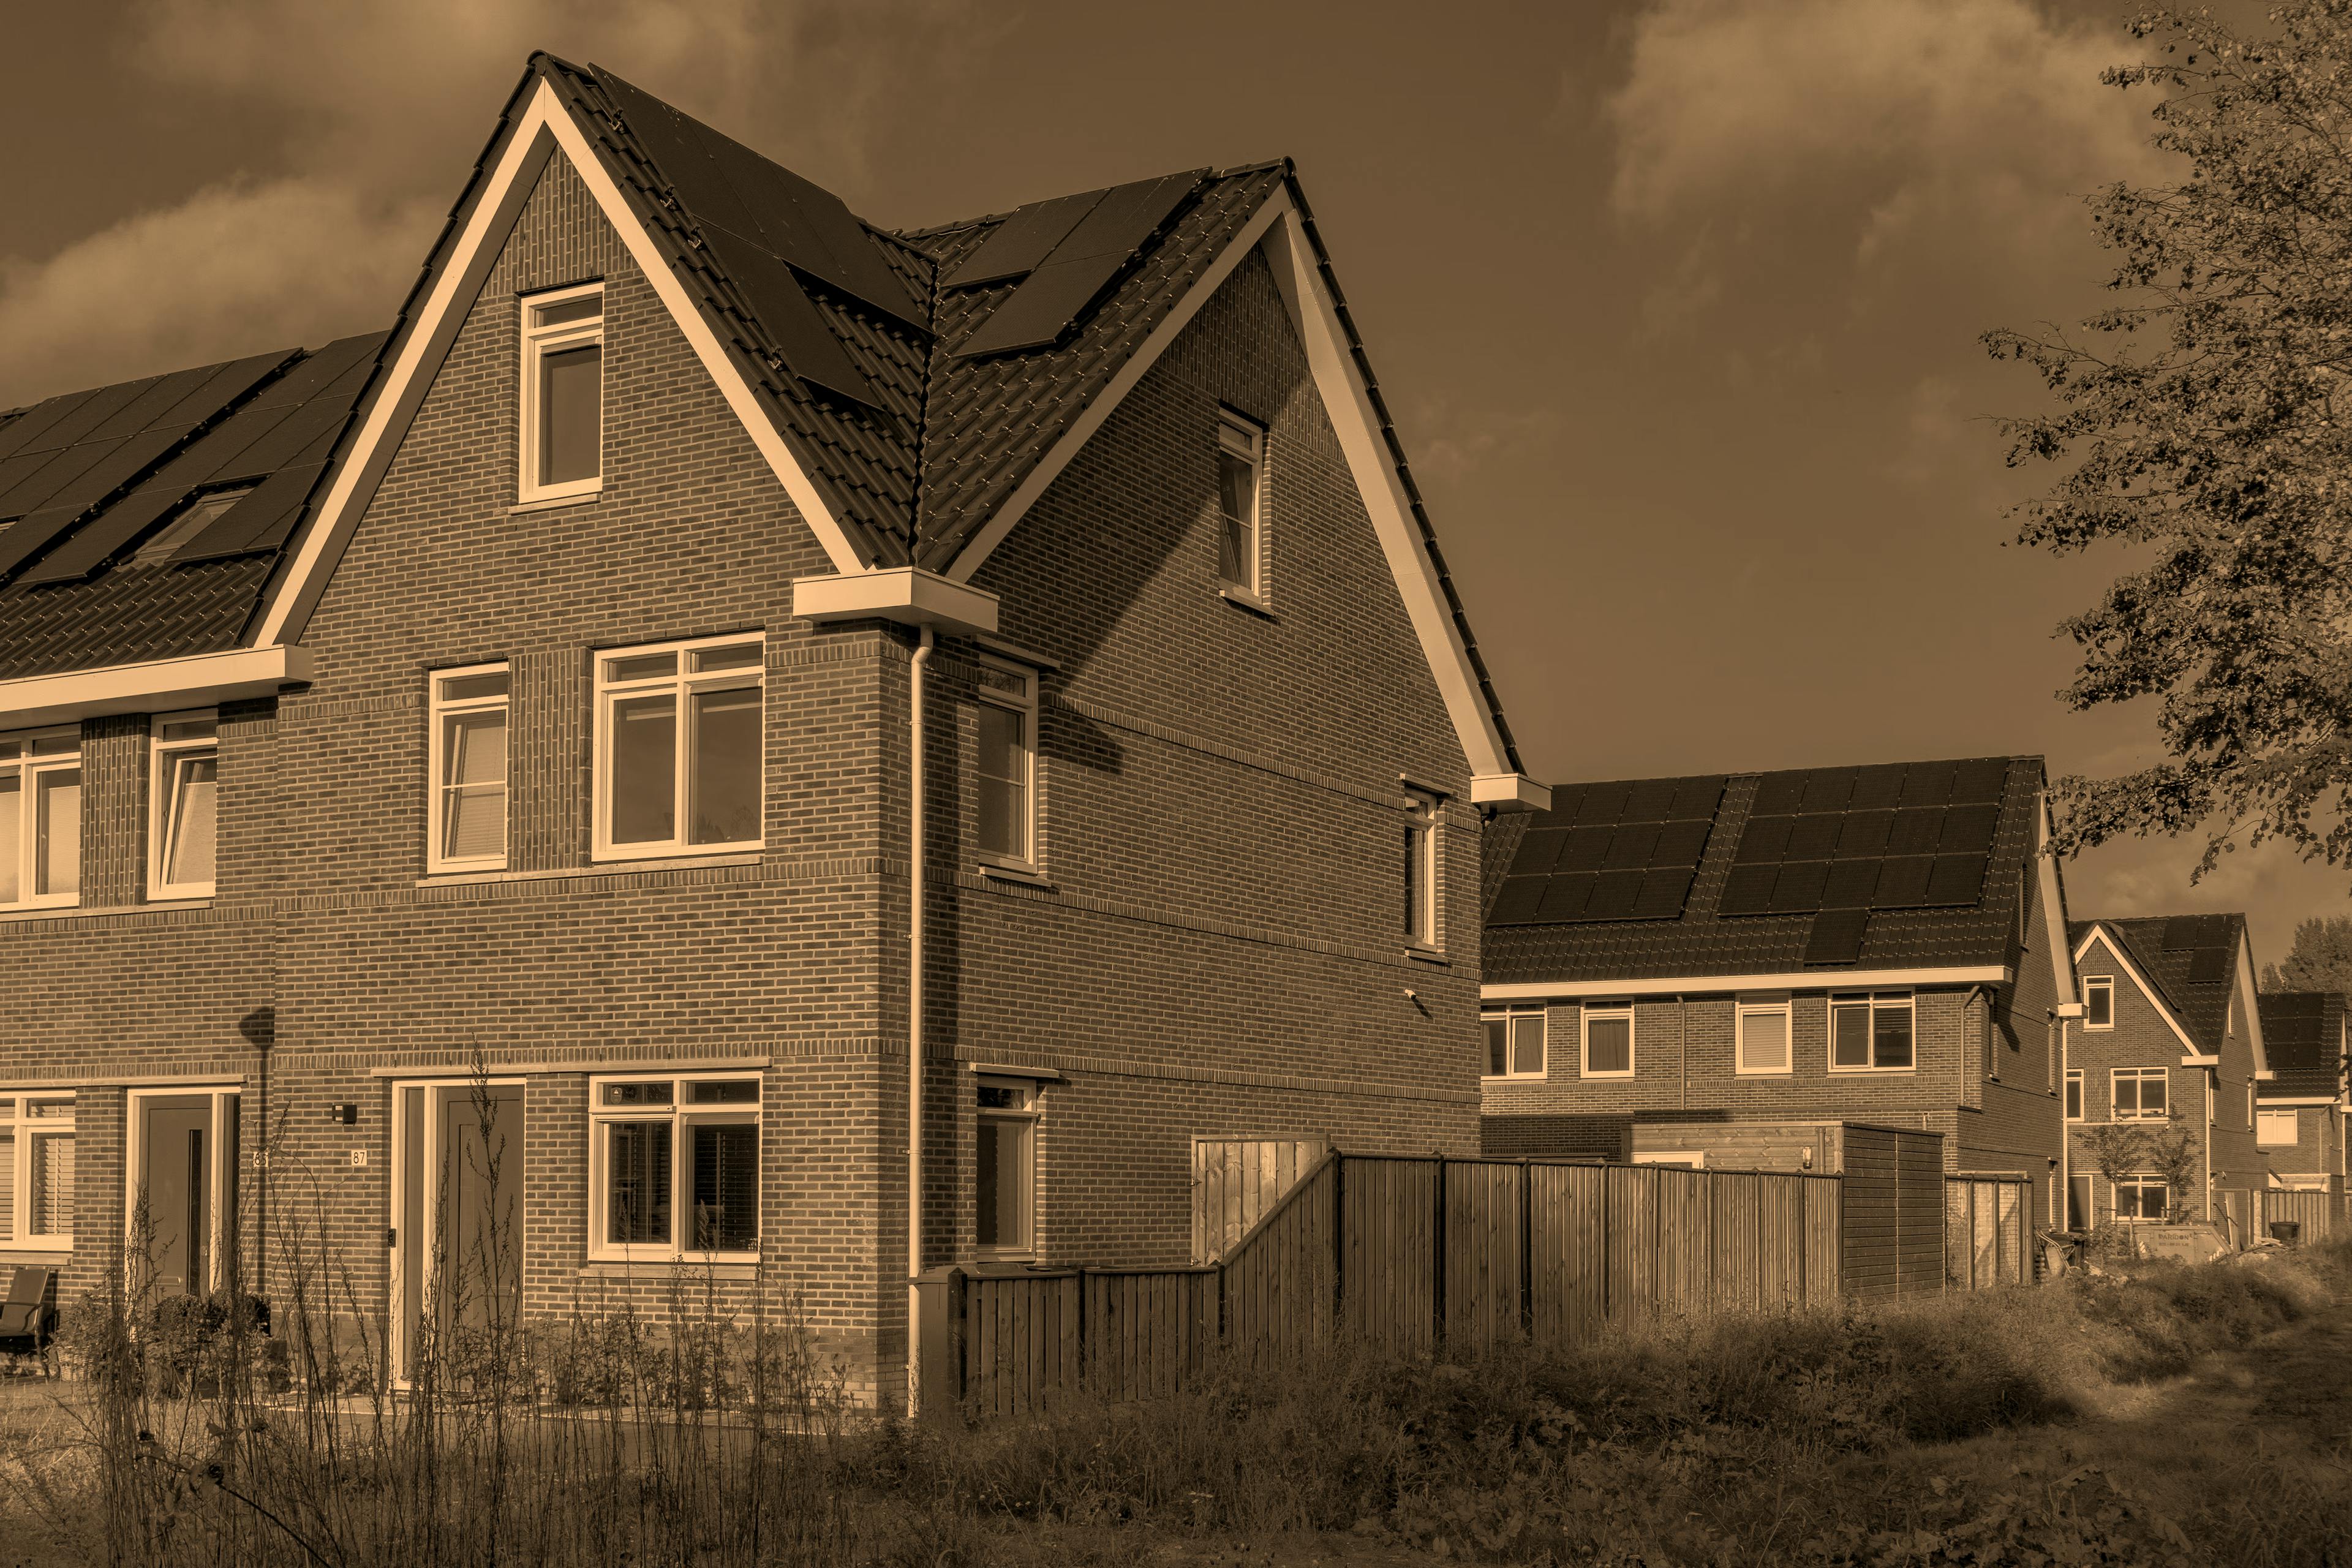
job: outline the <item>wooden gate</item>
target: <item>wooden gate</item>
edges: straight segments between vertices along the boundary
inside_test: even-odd
[[[1965,1174],[1946,1177],[1945,1258],[1947,1285],[1954,1289],[1977,1289],[2031,1281],[2032,1275],[2029,1215],[2031,1205],[2030,1182],[2022,1174]]]

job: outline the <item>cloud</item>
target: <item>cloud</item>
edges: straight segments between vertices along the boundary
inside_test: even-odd
[[[264,128],[258,157],[173,203],[131,214],[48,255],[0,268],[0,406],[108,381],[387,325],[532,48],[610,63],[641,85],[845,193],[864,174],[894,92],[927,91],[971,68],[990,32],[964,17],[971,0],[384,0],[323,5],[310,0],[147,0],[133,12],[125,58],[149,94]]]

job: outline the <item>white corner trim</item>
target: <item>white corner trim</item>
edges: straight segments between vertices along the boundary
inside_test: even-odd
[[[838,571],[864,571],[864,562],[745,381],[551,87],[542,79],[516,123],[445,264],[402,339],[397,357],[369,403],[362,427],[301,540],[287,576],[269,604],[255,639],[261,646],[297,641],[441,365],[548,159],[561,147]]]
[[[1813,970],[1776,973],[1674,976],[1616,980],[1486,984],[1479,988],[1482,1001],[1499,1001],[1729,994],[1743,991],[1836,991],[1958,986],[1975,984],[2000,984],[2014,978],[2004,965],[1984,965],[1867,971]]]
[[[1474,774],[1469,795],[1472,805],[1494,805],[1501,811],[1543,811],[1550,809],[1551,788],[1518,773]]]
[[[109,715],[212,706],[223,700],[277,695],[281,685],[310,680],[313,665],[310,650],[298,647],[265,647],[0,681],[0,730]]]
[[[793,614],[818,622],[880,618],[909,625],[928,625],[961,634],[992,634],[998,629],[998,596],[954,579],[910,566],[825,576],[803,577],[793,580]]]
[[[2183,1047],[2184,1061],[2200,1056],[2196,1043],[2171,1008],[2158,995],[2152,984],[2131,958],[2121,942],[2111,935],[2103,921],[2093,921],[2084,939],[2074,950],[2074,962],[2077,966],[2094,941],[2100,942],[2117,963],[2130,977],[2144,997],[2170,1027]]]

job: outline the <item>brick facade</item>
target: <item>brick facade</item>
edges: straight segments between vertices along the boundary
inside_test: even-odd
[[[792,582],[834,569],[628,253],[559,153],[525,207],[306,629],[316,675],[300,692],[222,710],[218,889],[199,908],[144,908],[145,717],[86,724],[85,909],[70,918],[0,921],[7,1082],[75,1087],[79,1168],[68,1292],[95,1285],[124,1209],[125,1085],[208,1082],[241,1090],[247,1151],[268,1145],[269,1233],[314,1228],[343,1280],[338,1310],[374,1326],[387,1309],[395,1081],[488,1070],[523,1083],[522,1278],[527,1309],[551,1316],[628,1300],[660,1317],[681,1276],[587,1258],[588,1071],[751,1063],[761,1070],[760,1264],[695,1272],[730,1312],[796,1295],[857,1389],[887,1387],[904,1352],[909,633],[879,621],[821,626],[792,617]],[[1230,277],[983,567],[1008,642],[1041,656],[1036,884],[982,876],[972,852],[978,646],[946,637],[928,666],[926,1224],[931,1262],[970,1252],[976,1064],[1045,1069],[1035,1210],[1040,1258],[1118,1265],[1185,1259],[1192,1137],[1320,1134],[1349,1147],[1473,1152],[1477,1140],[1478,835],[1467,763],[1266,266],[1254,256]],[[591,863],[591,704],[595,649],[735,632],[765,634],[763,847],[682,864]],[[604,489],[583,504],[516,508],[518,293],[598,278],[605,286]],[[427,671],[500,659],[512,665],[508,869],[488,875],[426,875]],[[1215,593],[1215,416],[1230,405],[1267,425],[1267,615]],[[1402,781],[1439,792],[1443,955],[1407,953],[1398,921]],[[246,1162],[240,1210],[260,1225],[258,1162]]]

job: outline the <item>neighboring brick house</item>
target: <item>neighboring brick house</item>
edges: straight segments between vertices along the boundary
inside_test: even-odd
[[[1485,985],[1490,1049],[1483,1100],[1485,1148],[1496,1156],[1559,1154],[1818,1169],[1836,1144],[1823,1122],[1915,1126],[1941,1133],[1948,1170],[2022,1173],[2047,1206],[2061,1140],[2054,1020],[2074,997],[2058,865],[2050,854],[2040,759],[1998,758],[1559,786],[1552,807],[1488,834]]]
[[[287,1280],[275,1242],[298,1220],[331,1249],[344,1311],[402,1338],[436,1246],[470,1257],[475,1214],[510,1215],[522,1239],[502,1282],[532,1311],[666,1307],[685,1267],[731,1310],[795,1294],[856,1385],[881,1396],[902,1375],[911,1268],[968,1258],[1152,1265],[1188,1257],[1192,1139],[1322,1136],[1358,1146],[1474,1152],[1477,1140],[1478,851],[1484,818],[1548,800],[1524,774],[1289,165],[1185,173],[914,234],[873,229],[824,192],[605,73],[536,55],[390,336],[58,398],[1,418],[0,711],[0,1258],[55,1258],[86,1289],[144,1191],[168,1288],[203,1289],[238,1255],[266,1294]],[[302,424],[228,452],[207,446],[308,373]],[[511,1154],[484,1174],[485,1134]]]
[[[2262,1036],[2272,1076],[2256,1084],[2256,1146],[2272,1186],[2322,1191],[2339,1195],[2345,1192],[2347,1044],[2347,1002],[2342,993],[2263,993],[2258,1000]]]
[[[2070,928],[2076,975],[2084,992],[2084,1016],[2064,1040],[2068,1075],[2070,1225],[2162,1218],[2170,1207],[2200,1219],[2215,1218],[2218,1191],[2246,1193],[2268,1184],[2254,1137],[2255,1089],[2267,1067],[2253,963],[2244,916],[2233,913],[2077,921]],[[2187,1193],[2174,1193],[2154,1171],[2137,1173],[2120,1184],[2100,1174],[2083,1138],[2085,1126],[2126,1121],[2191,1134],[2196,1156]]]

